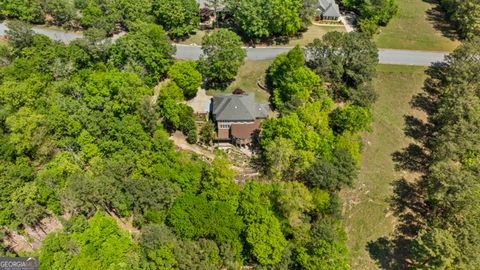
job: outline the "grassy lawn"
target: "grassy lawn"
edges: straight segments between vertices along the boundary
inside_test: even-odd
[[[240,88],[249,93],[254,93],[258,102],[268,102],[269,97],[269,93],[259,87],[256,82],[260,81],[263,84],[265,76],[265,73],[268,67],[272,62],[272,60],[252,61],[247,60],[244,65],[240,67],[236,80],[224,91],[210,90],[206,91],[208,95],[212,95],[224,93],[231,93],[235,88]]]
[[[273,46],[280,46],[293,47],[297,45],[304,46],[312,42],[313,42],[314,39],[323,37],[326,33],[334,31],[342,32],[346,31],[344,26],[335,26],[311,25],[307,31],[303,33],[301,37],[299,38],[291,38],[288,43],[284,44],[277,44]]]
[[[398,66],[390,65],[379,65],[378,74],[374,82],[374,86],[379,95],[379,98],[373,109],[374,121],[371,132],[364,134],[363,138],[364,146],[359,177],[352,189],[344,189],[341,194],[345,226],[348,237],[348,244],[350,251],[352,269],[379,269],[370,257],[367,248],[367,243],[383,236],[387,236],[393,231],[396,220],[389,211],[389,199],[392,193],[391,183],[402,176],[408,177],[405,173],[395,171],[391,155],[396,151],[400,150],[408,144],[410,140],[403,134],[404,120],[403,115],[420,113],[412,110],[409,103],[413,95],[421,91],[425,77],[423,67]]]
[[[385,28],[381,28],[381,33],[375,37],[378,47],[383,48],[418,50],[443,51],[451,51],[458,46],[459,42],[446,37],[439,29],[443,29],[447,32],[448,27],[442,19],[440,13],[433,10],[437,5],[429,3],[424,0],[402,0],[397,2],[399,5],[399,12]],[[446,35],[452,35],[450,33]]]
[[[189,45],[194,44],[201,45],[202,41],[202,39],[208,31],[202,30],[195,30],[197,31],[193,34],[189,36],[189,38],[182,40],[177,41],[177,43],[182,44]]]

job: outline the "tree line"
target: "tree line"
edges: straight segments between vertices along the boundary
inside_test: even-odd
[[[479,149],[480,143],[480,81],[478,75],[480,71],[480,41],[478,37],[463,44],[440,63],[435,64],[426,71],[428,76],[424,85],[424,91],[412,100],[413,107],[424,111],[428,116],[426,121],[411,116],[406,118],[406,133],[416,141],[394,156],[399,168],[421,174],[420,178],[413,182],[401,179],[395,183],[394,196],[391,204],[400,221],[394,236],[390,239],[380,239],[370,244],[370,250],[385,269],[478,269],[480,265],[480,247],[478,243],[480,239],[480,211],[479,207],[480,169]]]
[[[110,35],[122,29],[129,30],[135,22],[156,23],[162,26],[172,39],[182,39],[187,37],[198,28],[201,16],[209,19],[210,15],[218,15],[216,19],[216,25],[233,30],[248,41],[258,42],[276,37],[289,37],[299,34],[307,29],[313,19],[318,16],[318,0],[210,0],[206,1],[208,7],[215,10],[215,14],[208,13],[204,16],[196,0],[143,0],[134,2],[126,0],[26,0],[22,1],[6,0],[0,0],[0,18],[15,19],[37,24],[46,24],[62,26],[68,29],[94,29],[101,30],[104,35]],[[373,34],[378,31],[378,26],[385,26],[396,13],[398,8],[394,0],[378,0],[374,1],[358,0],[343,0],[342,4],[346,9],[357,12],[360,18],[359,23],[360,29],[366,33]]]

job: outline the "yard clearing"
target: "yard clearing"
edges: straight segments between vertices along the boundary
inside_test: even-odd
[[[378,47],[383,48],[415,50],[442,51],[453,51],[460,43],[455,39],[451,29],[447,22],[445,22],[443,15],[434,2],[427,0],[402,0],[397,2],[399,6],[399,11],[386,27],[380,29],[380,34],[375,37]]]
[[[215,90],[208,90],[207,95],[213,96],[219,94],[226,94],[230,93],[237,88],[244,90],[245,92],[255,94],[256,102],[266,103],[269,99],[269,93],[265,90],[258,86],[259,81],[263,86],[265,78],[266,71],[273,60],[259,60],[261,61],[246,60],[244,64],[240,68],[237,75],[236,79],[225,91]]]
[[[312,24],[306,32],[302,33],[302,36],[298,38],[292,38],[285,44],[278,44],[272,46],[280,46],[293,47],[297,45],[301,46],[301,47],[305,46],[314,41],[314,39],[320,39],[329,32],[335,31],[342,32],[346,32],[345,26],[341,25],[320,25]]]
[[[205,34],[209,32],[209,31],[204,30],[200,30],[198,29],[186,39],[177,41],[178,44],[191,45],[195,44],[196,45],[201,45],[202,43],[202,39],[205,35]]]
[[[416,115],[420,114],[411,108],[409,103],[413,95],[421,91],[425,77],[424,68],[420,67],[385,65],[378,65],[378,76],[374,81],[374,86],[380,97],[373,107],[373,118],[372,131],[363,135],[363,150],[361,160],[361,166],[358,178],[351,189],[344,189],[341,193],[344,221],[348,239],[347,243],[349,247],[352,269],[378,269],[377,265],[370,257],[367,247],[367,242],[375,240],[382,236],[388,236],[393,230],[396,223],[396,219],[389,210],[389,200],[392,193],[391,183],[402,176],[409,178],[407,173],[395,171],[392,159],[392,154],[406,146],[410,141],[404,134],[404,116],[411,114]]]

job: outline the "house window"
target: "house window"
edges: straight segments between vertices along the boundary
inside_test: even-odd
[[[228,129],[229,128],[229,124],[220,124],[220,128],[223,129]]]

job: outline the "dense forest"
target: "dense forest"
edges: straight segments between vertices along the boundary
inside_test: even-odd
[[[17,19],[36,24],[45,24],[61,26],[70,29],[94,29],[101,30],[104,35],[110,35],[122,29],[129,30],[133,22],[140,21],[148,23],[156,23],[162,26],[172,39],[181,39],[186,37],[197,29],[201,18],[207,19],[213,15],[212,11],[200,10],[196,0],[142,0],[136,1],[120,0],[0,0],[0,18]],[[221,11],[216,25],[233,30],[246,40],[255,42],[278,36],[291,36],[305,30],[317,15],[318,1],[314,0],[207,0],[206,3],[211,9]],[[374,1],[360,0],[343,0],[342,2],[346,9],[357,12],[360,18],[359,25],[362,31],[372,34],[378,32],[378,26],[385,26],[398,10],[395,0],[378,0]]]
[[[426,121],[409,115],[406,119],[407,126],[406,133],[416,141],[394,156],[399,168],[417,173],[422,176],[415,182],[400,179],[395,184],[395,194],[392,202],[392,206],[399,218],[400,223],[393,239],[380,239],[370,244],[370,248],[377,250],[377,254],[384,254],[377,258],[385,269],[479,269],[480,239],[480,184],[479,180],[480,172],[480,79],[478,75],[480,71],[480,41],[477,37],[461,46],[441,63],[437,63],[428,69],[423,93],[414,97],[412,105],[428,114]]]
[[[302,49],[298,47],[276,59],[267,71],[267,85],[273,95],[271,102],[281,117],[265,121],[260,139],[261,157],[264,173],[260,178],[240,184],[234,183],[235,172],[222,152],[210,163],[195,154],[175,150],[168,134],[176,130],[183,132],[191,144],[198,141],[193,112],[183,101],[194,96],[201,83],[222,87],[233,80],[246,55],[240,38],[232,31],[222,29],[203,37],[203,55],[197,62],[173,60],[175,49],[162,25],[140,22],[130,23],[128,33],[112,43],[96,30],[86,32],[85,37],[68,44],[55,42],[42,35],[34,35],[27,23],[10,21],[7,45],[1,45],[0,90],[0,185],[3,191],[0,200],[0,225],[6,240],[14,232],[23,232],[53,218],[61,222],[63,228],[47,235],[38,251],[26,252],[11,249],[7,241],[2,249],[2,254],[39,256],[42,269],[231,269],[246,265],[261,269],[350,269],[339,207],[338,191],[355,180],[361,144],[358,132],[368,129],[371,119],[370,106],[376,97],[370,85],[378,59],[377,48],[367,36],[359,33],[332,33]],[[120,225],[130,219],[129,231]]]

